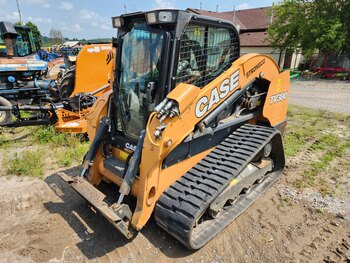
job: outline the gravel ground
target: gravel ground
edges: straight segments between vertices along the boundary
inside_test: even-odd
[[[282,197],[286,197],[296,203],[301,201],[305,201],[310,204],[312,208],[331,213],[338,215],[338,216],[347,220],[350,220],[350,204],[339,198],[330,196],[323,196],[319,193],[315,192],[310,189],[306,189],[302,192],[295,189],[287,185],[278,185]]]
[[[323,81],[292,81],[291,84],[289,103],[299,105],[316,109],[328,110],[333,112],[337,112],[346,114],[350,114],[350,81]]]

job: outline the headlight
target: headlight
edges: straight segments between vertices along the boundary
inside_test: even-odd
[[[158,17],[160,22],[172,22],[173,18],[172,20],[173,15],[172,17],[172,12],[162,11],[160,11]]]
[[[150,12],[152,13],[147,13],[147,21],[149,24],[153,24],[157,22],[156,15],[156,13],[154,12]]]
[[[113,28],[122,28],[123,24],[123,19],[120,17],[112,17],[112,22]]]
[[[173,23],[176,19],[176,11],[165,10],[163,11],[156,11],[150,12],[146,14],[147,23],[150,24],[158,24]]]

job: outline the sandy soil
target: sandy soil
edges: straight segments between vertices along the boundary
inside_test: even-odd
[[[287,160],[287,167],[283,177],[243,214],[238,218],[217,237],[199,251],[189,251],[157,226],[154,220],[150,220],[134,240],[127,241],[101,216],[89,209],[86,202],[72,190],[54,173],[47,174],[46,180],[18,177],[10,177],[0,176],[0,262],[203,262],[349,262],[350,252],[350,215],[349,192],[345,193],[346,198],[324,197],[312,191],[298,192],[290,183],[297,177],[305,163],[307,153],[303,152]],[[303,83],[293,83],[291,94],[292,103],[298,100],[298,91]],[[78,167],[65,171],[69,174],[78,173]],[[332,88],[325,88],[323,92],[315,91],[315,93],[325,94]],[[344,94],[350,94],[343,88],[339,88],[336,93],[343,90]]]
[[[88,208],[87,203],[61,181],[56,174],[49,175],[44,181],[36,179],[14,177],[8,178],[0,177],[1,188],[7,190],[0,193],[0,256],[0,262],[151,262],[323,262],[345,262],[350,253],[350,205],[338,199],[321,200],[321,204],[315,203],[316,197],[309,198],[289,187],[286,178],[290,180],[295,170],[290,164],[283,178],[241,216],[228,227],[221,234],[202,249],[194,252],[186,250],[175,240],[163,231],[151,220],[135,239],[128,243],[105,219]],[[333,205],[337,203],[337,209],[332,210]]]

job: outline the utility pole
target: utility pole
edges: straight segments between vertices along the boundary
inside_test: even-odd
[[[274,17],[274,6],[275,4],[273,0],[272,5],[272,10],[270,18],[270,24],[272,24]]]
[[[200,1],[200,10],[202,10],[202,1]]]
[[[23,25],[22,18],[21,14],[18,0],[16,0],[18,12],[19,16],[20,24]]]
[[[125,15],[127,13],[126,9],[126,5],[124,1],[124,9]]]
[[[218,7],[219,7],[217,3],[216,8],[216,13],[218,13]]]
[[[235,22],[236,15],[235,4],[233,7],[233,22]]]

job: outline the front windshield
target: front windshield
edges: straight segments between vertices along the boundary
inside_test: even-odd
[[[149,112],[153,106],[154,93],[146,95],[150,85],[157,86],[159,75],[164,37],[164,32],[154,31],[144,22],[133,25],[134,27],[122,37],[122,48],[121,53],[119,93],[120,94],[123,110],[122,109],[124,126],[127,134],[136,138],[140,135],[140,131],[144,128],[145,122]],[[151,101],[149,101],[149,95],[151,95]]]

